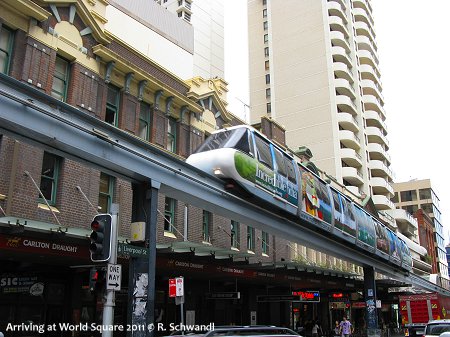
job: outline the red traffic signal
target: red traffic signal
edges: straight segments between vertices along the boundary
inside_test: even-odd
[[[89,248],[91,255],[91,260],[94,262],[106,262],[110,259],[111,255],[112,239],[112,218],[110,214],[100,214],[95,216],[91,224],[92,231],[90,237],[91,243]]]

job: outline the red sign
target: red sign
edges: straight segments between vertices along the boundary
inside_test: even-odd
[[[302,301],[315,302],[319,302],[320,300],[320,293],[317,291],[292,291],[292,295],[300,297]]]
[[[169,279],[169,297],[176,297],[176,279]]]

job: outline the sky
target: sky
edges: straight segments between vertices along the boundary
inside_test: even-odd
[[[450,184],[447,173],[446,167],[450,168],[450,111],[450,27],[448,20],[450,9],[450,0],[429,0],[425,2],[417,0],[371,0],[372,5],[382,84],[387,118],[388,138],[390,145],[389,153],[392,159],[391,167],[395,175],[394,182],[401,182],[413,179],[430,179],[432,187],[439,198],[443,224],[446,232],[445,242],[449,243],[450,213]],[[249,112],[248,75],[248,70],[246,0],[225,0],[224,4],[225,14],[225,79],[229,84],[228,100],[229,110],[248,119]]]

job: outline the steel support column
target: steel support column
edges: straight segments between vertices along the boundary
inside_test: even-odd
[[[377,297],[376,295],[375,272],[374,268],[371,266],[364,266],[364,298],[366,305],[366,315],[367,335],[375,337],[376,336],[381,336],[381,332],[378,328],[378,320],[376,304]]]
[[[148,248],[148,257],[134,257],[130,258],[128,298],[131,304],[128,309],[128,323],[131,328],[127,333],[127,337],[153,337],[153,330],[155,317],[155,292],[156,250],[156,235],[157,219],[158,193],[160,186],[159,182],[153,180],[149,183],[133,184],[133,210],[132,215],[133,221],[145,222],[146,226],[145,235],[145,241],[144,245]]]

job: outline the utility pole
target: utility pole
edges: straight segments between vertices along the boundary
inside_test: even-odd
[[[115,295],[115,290],[111,289],[110,290],[106,284],[105,295],[105,301],[103,309],[103,320],[102,322],[103,326],[108,326],[112,327],[114,323],[114,317]],[[119,205],[117,204],[112,204],[111,207],[112,222],[111,241],[111,256],[108,262],[111,264],[116,265],[117,263],[117,250],[118,228],[117,228]],[[102,332],[102,337],[112,337],[112,331],[109,329],[107,329]],[[106,281],[108,284],[108,279]]]

